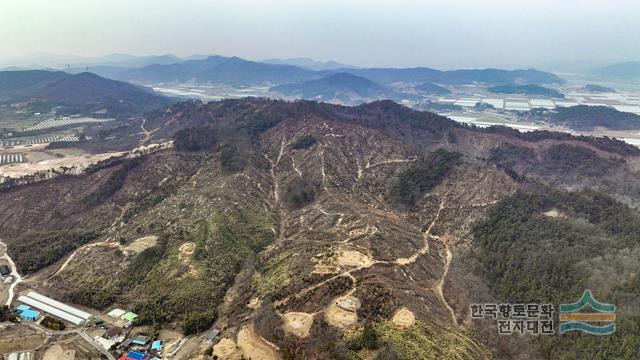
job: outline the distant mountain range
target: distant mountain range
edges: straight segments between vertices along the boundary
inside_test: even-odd
[[[170,64],[190,60],[206,58],[206,56],[197,55],[187,58],[181,58],[171,54],[158,55],[138,56],[126,54],[113,54],[97,57],[83,57],[72,55],[40,54],[30,54],[26,55],[0,59],[0,67],[9,67],[14,66],[29,69],[54,69],[80,68],[102,66],[129,67],[140,67],[153,64]]]
[[[34,104],[41,108],[48,110],[56,106],[61,106],[63,111],[70,113],[77,113],[88,114],[100,110],[106,111],[109,116],[125,116],[137,114],[171,103],[171,99],[160,95],[147,88],[124,82],[107,79],[91,73],[70,74],[60,71],[30,70],[28,71],[0,71],[0,104],[20,103]]]
[[[273,87],[269,90],[280,93],[287,96],[292,96],[304,99],[347,104],[357,104],[367,102],[372,100],[385,99],[399,100],[407,97],[408,95],[399,93],[389,88],[362,77],[347,73],[336,73],[317,80],[311,80],[300,83],[290,84],[285,84]]]
[[[565,81],[556,75],[551,73],[531,69],[521,70],[482,69],[454,70],[442,71],[429,68],[419,67],[417,68],[406,68],[402,69],[394,68],[380,68],[346,69],[347,72],[384,84],[403,83],[418,83],[427,82],[456,85],[475,83],[495,84],[516,83],[548,84],[557,83],[564,83]]]
[[[360,68],[331,61],[323,62],[305,58],[285,59],[269,59],[262,62],[251,61],[237,57],[211,56],[196,56],[187,60],[171,55],[135,57],[130,55],[115,54],[103,57],[88,59],[84,58],[74,59],[83,66],[64,67],[65,71],[72,74],[91,72],[106,78],[142,84],[149,84],[189,82],[235,86],[268,86],[283,95],[349,104],[386,98],[395,100],[412,98],[417,95],[400,93],[405,85],[413,86],[419,95],[445,95],[450,91],[442,85],[483,84],[488,86],[508,84],[514,86],[564,83],[563,79],[551,73],[531,69],[521,70],[477,69],[443,71],[424,67],[410,68]]]
[[[162,62],[138,67],[130,67],[122,66],[123,62],[111,62],[89,66],[88,70],[102,76],[118,80],[148,83],[192,81],[200,82],[221,83],[236,85],[279,85],[287,83],[297,83],[319,79],[335,73],[347,73],[361,77],[383,85],[390,85],[398,83],[420,84],[426,82],[455,85],[475,83],[482,83],[492,85],[509,83],[526,84],[540,84],[563,83],[563,79],[551,73],[531,69],[525,70],[477,69],[443,71],[424,67],[403,69],[397,68],[360,68],[348,66],[336,69],[340,64],[332,62],[319,62],[309,59],[297,59],[283,60],[271,59],[266,62],[257,62],[235,57],[214,56],[174,62],[175,58],[168,56],[161,57]],[[72,73],[86,71],[87,67],[66,69]]]
[[[261,61],[264,63],[280,65],[292,65],[312,70],[320,71],[325,70],[334,70],[350,68],[359,68],[358,66],[342,64],[334,61],[318,61],[313,59],[307,58],[291,58],[287,59],[268,59]]]
[[[640,78],[640,61],[628,61],[630,62],[625,62],[614,64],[596,69],[593,73],[599,76],[613,78],[624,78],[626,79],[633,78],[637,79]]]

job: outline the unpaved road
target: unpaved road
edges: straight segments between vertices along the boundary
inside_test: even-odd
[[[9,286],[8,292],[8,296],[7,301],[5,305],[9,306],[12,303],[16,286],[23,281],[22,277],[20,275],[17,270],[16,266],[14,262],[9,255],[7,250],[7,246],[4,242],[0,241],[0,249],[1,247],[4,254],[4,258],[7,259],[11,269],[11,274],[14,278],[14,282]]]

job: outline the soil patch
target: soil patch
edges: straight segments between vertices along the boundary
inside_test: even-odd
[[[313,315],[308,313],[300,312],[288,312],[283,315],[285,323],[284,324],[284,330],[287,332],[303,338],[309,336],[309,332],[314,320]]]
[[[411,326],[415,323],[415,317],[414,313],[407,308],[403,307],[398,310],[393,316],[391,320],[397,327],[402,328],[407,328]]]

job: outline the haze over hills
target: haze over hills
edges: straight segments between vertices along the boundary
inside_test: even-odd
[[[42,53],[35,53],[26,55],[6,58],[0,58],[0,65],[11,66],[33,67],[37,69],[48,68],[52,68],[65,69],[69,66],[73,68],[91,66],[140,67],[153,64],[170,64],[195,59],[200,59],[205,57],[198,55],[184,59],[172,54],[156,55],[139,56],[127,54],[112,54],[96,57],[85,57],[74,55],[46,54]]]
[[[102,76],[108,76],[115,79],[148,82],[200,81],[205,82],[226,82],[236,84],[260,84],[264,83],[279,84],[290,82],[298,82],[318,79],[328,74],[337,72],[348,73],[366,78],[372,81],[387,85],[399,82],[415,83],[426,82],[450,84],[484,83],[488,84],[521,83],[546,84],[564,82],[561,78],[553,74],[535,70],[510,70],[488,69],[442,71],[428,68],[395,69],[391,68],[360,68],[349,66],[341,68],[332,63],[323,63],[329,66],[320,70],[321,63],[304,59],[284,60],[267,60],[272,63],[251,61],[235,57],[212,56],[188,60],[175,61],[174,56],[156,57],[162,61],[144,66],[126,66],[126,60],[133,63],[134,59],[122,59],[117,56],[105,57],[106,62],[90,64],[90,70]],[[135,59],[138,63],[153,61],[154,56]],[[87,69],[83,66],[79,68],[72,68],[70,72],[79,72]],[[119,58],[122,62],[116,62]]]
[[[358,66],[342,64],[332,60],[328,61],[320,61],[308,58],[296,58],[280,59],[273,58],[269,59],[263,60],[261,62],[272,64],[288,65],[292,65],[300,67],[318,71],[327,70],[333,70],[349,68],[358,68]]]
[[[593,73],[600,76],[605,77],[624,79],[636,79],[640,78],[640,61],[628,61],[630,62],[625,62],[614,64],[599,68],[593,71]]]

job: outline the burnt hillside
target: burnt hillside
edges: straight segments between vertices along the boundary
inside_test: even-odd
[[[431,113],[414,111],[386,100],[351,108],[305,101],[287,102],[262,99],[243,99],[208,103],[187,102],[160,109],[145,118],[146,133],[135,137],[135,127],[116,129],[112,136],[154,143],[174,141],[173,148],[121,161],[99,164],[83,175],[58,177],[0,192],[0,231],[18,265],[39,290],[98,310],[119,304],[140,313],[140,324],[160,324],[190,333],[212,325],[223,330],[223,338],[240,345],[252,333],[265,350],[289,358],[335,359],[371,354],[409,360],[417,350],[422,358],[509,358],[524,346],[531,359],[540,358],[544,348],[565,355],[567,341],[589,342],[582,337],[558,340],[545,347],[524,337],[512,342],[497,337],[491,325],[471,322],[468,308],[470,303],[526,299],[569,300],[570,294],[561,278],[550,276],[516,282],[517,269],[524,268],[530,275],[560,270],[552,262],[529,259],[564,260],[574,279],[590,286],[606,301],[615,296],[630,296],[636,291],[629,279],[640,267],[628,254],[638,251],[635,203],[639,200],[636,150],[611,139],[598,140],[544,132],[521,134],[503,128],[475,129]],[[593,270],[615,271],[597,261],[604,254],[624,261],[622,275],[607,283],[582,265],[594,262]],[[631,341],[637,320],[623,316],[625,327],[614,341]],[[637,310],[632,301],[619,301],[619,306],[630,313]],[[520,240],[530,258],[521,255]],[[206,353],[204,346],[188,356]],[[71,253],[76,255],[63,266]]]

